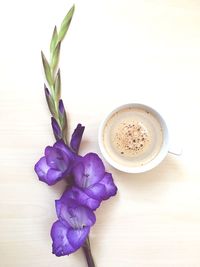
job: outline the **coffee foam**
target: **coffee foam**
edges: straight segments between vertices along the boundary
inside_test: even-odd
[[[146,110],[142,108],[134,107],[129,108],[125,108],[121,110],[114,113],[108,121],[104,128],[103,135],[103,140],[104,146],[107,152],[112,159],[117,163],[125,166],[132,167],[136,167],[144,165],[153,160],[159,152],[163,143],[163,134],[161,126],[158,120],[155,115]]]
[[[129,120],[125,119],[114,128],[112,137],[113,145],[117,151],[119,151],[122,155],[127,156],[137,155],[144,152],[147,148],[149,144],[149,135],[148,131],[144,125],[142,123],[135,120]]]

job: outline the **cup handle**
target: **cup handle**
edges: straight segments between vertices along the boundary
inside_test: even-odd
[[[182,147],[178,144],[174,144],[170,143],[168,151],[169,153],[174,155],[179,156],[182,154]]]

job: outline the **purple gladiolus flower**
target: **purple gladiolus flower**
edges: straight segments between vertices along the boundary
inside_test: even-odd
[[[100,202],[109,198],[110,197],[115,195],[117,191],[117,187],[115,185],[113,181],[112,175],[109,173],[105,172],[105,168],[103,163],[102,161],[97,154],[93,153],[88,153],[88,154],[81,158],[78,162],[74,167],[73,170],[73,174],[75,182],[75,185],[78,187],[86,194],[91,198],[96,200]]]
[[[47,82],[50,87],[50,91],[44,84],[44,90],[47,103],[52,117],[51,123],[56,142],[53,146],[46,146],[44,156],[36,163],[34,168],[40,180],[51,186],[63,178],[67,178],[67,187],[65,184],[65,191],[59,200],[55,201],[57,220],[53,224],[51,230],[51,237],[53,242],[52,247],[52,252],[57,256],[61,256],[68,255],[76,251],[82,247],[87,261],[88,267],[96,267],[92,255],[88,236],[91,228],[96,221],[94,212],[100,205],[102,201],[107,199],[116,194],[117,190],[111,174],[106,172],[102,161],[97,154],[89,153],[83,157],[79,155],[79,149],[85,127],[79,123],[73,133],[70,141],[68,138],[68,124],[67,115],[61,96],[61,83],[60,70],[56,71],[58,73],[51,73],[54,66],[48,66],[48,61],[42,51],[42,61]],[[68,13],[61,26],[63,33],[67,31],[74,12],[74,5]],[[57,39],[62,39],[64,38],[57,38],[57,29],[55,26],[52,40]],[[56,48],[58,48],[56,52],[59,54],[60,45],[62,40],[60,40]],[[52,75],[49,76],[49,70]]]
[[[71,173],[75,159],[77,156],[66,146],[62,140],[56,142],[53,146],[54,147],[48,146],[46,147],[45,152],[45,156],[40,159],[36,164],[35,167],[35,171],[37,174],[40,180],[48,184],[48,185],[52,185],[63,178],[68,176]]]
[[[74,252],[81,247],[84,243],[89,233],[91,226],[96,222],[96,218],[92,210],[87,207],[83,205],[78,204],[74,199],[66,198],[64,202],[62,197],[60,200],[56,201],[56,209],[59,220],[54,223],[51,230],[51,235],[53,242],[53,253],[57,256],[69,255]]]
[[[74,152],[75,151],[77,154],[78,152],[81,141],[82,137],[85,127],[83,126],[79,123],[73,133],[72,136],[71,140],[70,145]]]

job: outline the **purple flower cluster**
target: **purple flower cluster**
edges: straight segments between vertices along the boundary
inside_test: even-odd
[[[91,226],[95,223],[96,219],[94,212],[100,205],[101,202],[116,194],[117,190],[111,174],[106,172],[102,161],[96,153],[88,153],[83,157],[77,154],[83,134],[84,128],[81,124],[78,124],[71,138],[70,147],[67,146],[62,140],[58,140],[52,147],[48,146],[45,150],[45,155],[35,164],[35,170],[40,180],[50,185],[52,185],[64,178],[72,177],[72,182],[69,188],[65,191],[60,199],[56,201],[56,211],[58,219],[53,225],[51,231],[51,235],[53,242],[53,253],[57,256],[69,255],[81,247],[84,243],[89,233]],[[54,134],[58,132],[58,131],[54,121],[53,124]]]

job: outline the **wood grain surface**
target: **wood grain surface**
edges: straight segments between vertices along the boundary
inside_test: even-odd
[[[167,120],[173,143],[182,146],[183,154],[179,157],[169,154],[159,166],[146,173],[134,175],[126,174],[115,170],[106,163],[107,169],[112,172],[118,188],[118,195],[102,204],[96,212],[97,221],[90,234],[92,251],[97,267],[200,267],[200,261],[200,136],[199,116],[200,109],[200,2],[193,0],[151,0],[147,1],[127,0],[75,1],[76,11],[67,36],[62,46],[60,63],[62,82],[62,96],[69,116],[70,134],[78,122],[85,124],[86,128],[80,152],[82,156],[90,151],[100,153],[97,141],[98,128],[103,117],[117,105],[132,102],[141,102],[149,104],[158,109]],[[86,263],[81,249],[71,256],[57,258],[51,252],[51,241],[49,233],[52,224],[56,218],[54,200],[61,196],[65,183],[60,182],[52,188],[38,181],[33,169],[34,164],[43,154],[45,146],[53,144],[54,140],[50,125],[50,115],[46,106],[43,90],[44,77],[41,64],[40,52],[41,48],[48,56],[47,51],[54,25],[59,23],[74,2],[70,1],[42,1],[8,0],[0,2],[0,30],[1,34],[0,49],[0,152],[0,267],[86,267]]]

